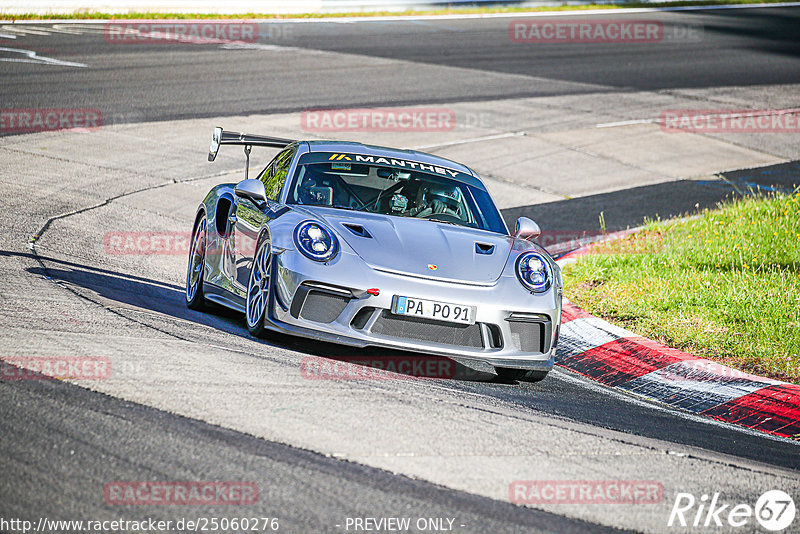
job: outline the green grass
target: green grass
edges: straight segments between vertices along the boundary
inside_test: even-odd
[[[332,13],[277,14],[267,13],[214,14],[202,13],[177,13],[131,12],[124,14],[115,14],[81,10],[68,14],[8,14],[0,13],[0,20],[85,19],[113,19],[117,20],[144,19],[163,20],[244,19],[281,19],[371,16],[415,16],[457,14],[515,13],[561,11],[580,11],[590,9],[610,9],[651,7],[675,7],[761,3],[765,4],[782,2],[786,0],[678,0],[671,2],[647,2],[635,1],[580,5],[571,5],[532,7],[482,7],[444,8],[425,10],[388,11]]]
[[[644,230],[618,241],[598,245],[596,252],[565,268],[565,296],[584,309],[642,335],[699,356],[748,372],[800,383],[800,192],[794,194],[744,198],[724,203],[712,210],[705,210],[695,218],[648,223]]]

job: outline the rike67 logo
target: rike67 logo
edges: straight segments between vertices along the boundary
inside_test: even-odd
[[[690,493],[678,493],[667,523],[668,527],[716,528],[721,527],[750,527],[745,530],[755,530],[758,526],[769,531],[781,531],[793,524],[796,513],[795,504],[791,496],[780,490],[770,490],[761,495],[753,506],[747,503],[735,504],[721,500],[720,493],[715,493],[711,496],[704,494],[698,499]]]

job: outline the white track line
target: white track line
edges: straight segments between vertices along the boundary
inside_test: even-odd
[[[748,110],[744,109],[728,110],[721,109],[712,113],[708,113],[700,115],[691,115],[692,119],[697,119],[708,120],[714,117],[741,118],[769,116],[784,115],[795,115],[800,114],[800,108],[785,108],[787,109]],[[606,128],[623,126],[641,124],[652,124],[652,123],[665,124],[665,119],[661,116],[660,118],[638,119],[596,124],[594,128]],[[671,110],[678,114],[682,111],[690,112],[695,110],[689,109],[684,110]],[[691,128],[686,129],[691,131]]]
[[[52,25],[51,27],[46,28],[46,32],[59,33],[73,35],[80,35],[84,32],[80,29],[72,28],[62,28],[56,25]]]
[[[498,134],[481,137],[434,144],[413,147],[413,150],[418,150],[434,148],[451,146],[476,142],[522,136],[526,135],[526,132],[510,132],[508,133]]]
[[[86,68],[88,65],[80,63],[65,61],[37,55],[35,51],[31,50],[0,47],[0,51],[4,52],[17,53],[26,56],[26,58],[16,58],[0,57],[0,61],[6,62],[29,63],[47,64],[61,66],[68,66]]]
[[[641,124],[649,124],[659,121],[656,119],[637,119],[635,120],[630,120],[622,121],[607,123],[596,124],[595,127],[598,128],[606,128],[622,126]]]
[[[0,27],[0,29],[7,31],[12,31],[17,33],[26,34],[45,36],[50,35],[45,31],[37,30],[26,28],[20,28],[16,27],[7,24]]]

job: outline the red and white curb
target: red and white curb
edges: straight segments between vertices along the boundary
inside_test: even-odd
[[[750,374],[671,348],[618,327],[588,313],[570,302],[565,302],[562,313],[562,321],[555,364],[605,385],[696,414],[770,434],[795,439],[800,437],[800,386]],[[592,245],[587,245],[559,259],[558,264],[563,265],[591,252]],[[611,235],[621,237],[631,232],[626,231]]]

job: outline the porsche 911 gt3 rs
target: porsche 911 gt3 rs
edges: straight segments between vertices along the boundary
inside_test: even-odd
[[[560,322],[562,286],[560,269],[545,250],[533,242],[540,228],[530,219],[520,217],[512,234],[478,175],[464,165],[426,153],[338,141],[297,141],[214,129],[208,161],[214,160],[221,145],[243,145],[247,159],[244,181],[215,186],[199,206],[194,223],[186,283],[186,302],[191,309],[202,309],[209,301],[243,312],[249,332],[257,336],[274,331],[357,347],[379,346],[486,362],[504,379],[543,379],[552,367]],[[280,148],[278,155],[253,178],[249,178],[249,157],[252,146]]]

